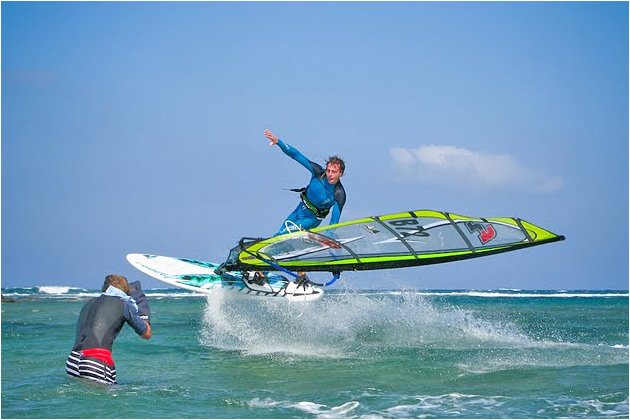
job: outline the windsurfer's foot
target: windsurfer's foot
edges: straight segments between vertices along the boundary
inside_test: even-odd
[[[263,285],[265,284],[267,280],[267,276],[265,273],[258,271],[256,272],[255,272],[251,281],[251,282],[259,285]]]

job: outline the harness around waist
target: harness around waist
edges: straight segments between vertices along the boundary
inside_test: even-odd
[[[304,204],[317,218],[321,220],[325,218],[330,212],[330,208],[322,209],[319,208],[309,201],[306,195],[306,189],[300,190],[300,196],[301,200]]]

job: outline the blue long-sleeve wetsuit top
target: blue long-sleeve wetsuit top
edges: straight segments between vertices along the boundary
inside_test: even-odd
[[[278,145],[284,153],[305,167],[311,174],[311,179],[306,190],[306,197],[310,203],[319,209],[332,209],[330,224],[335,224],[339,222],[341,212],[346,200],[346,193],[340,181],[336,184],[330,184],[326,176],[325,170],[322,166],[307,159],[303,154],[293,147],[284,143],[282,140],[278,140]],[[317,226],[321,220],[317,221],[316,215],[312,217],[318,222],[312,226],[301,226],[304,228],[309,228]]]

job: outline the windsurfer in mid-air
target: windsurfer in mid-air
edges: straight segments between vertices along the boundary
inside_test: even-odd
[[[319,226],[332,209],[330,224],[338,224],[346,198],[346,194],[340,179],[343,175],[345,170],[345,162],[340,158],[334,155],[327,160],[325,169],[320,165],[309,160],[295,148],[286,144],[268,130],[264,130],[264,134],[270,141],[270,146],[278,145],[283,152],[306,168],[311,174],[311,179],[308,186],[299,190],[301,202],[291,214],[286,218],[276,236],[300,229],[309,229]]]
[[[264,134],[270,141],[270,146],[278,145],[283,152],[306,168],[312,174],[308,186],[294,191],[300,192],[301,201],[295,209],[284,221],[275,236],[285,234],[300,229],[311,229],[319,226],[332,210],[330,224],[338,224],[346,199],[346,194],[340,179],[343,175],[345,170],[345,162],[337,156],[329,157],[325,168],[318,164],[309,160],[295,148],[285,143],[268,130],[264,130]],[[266,275],[261,272],[248,273],[249,281],[263,284],[266,280]],[[215,272],[223,273],[226,262],[235,260],[241,249],[240,246],[231,250],[227,261],[220,266]],[[302,282],[308,280],[303,272],[299,272],[297,281]]]
[[[325,169],[320,165],[307,159],[303,154],[293,147],[286,144],[267,129],[263,133],[270,141],[269,146],[278,145],[283,152],[306,168],[312,175],[309,183],[306,187],[293,191],[300,192],[301,201],[295,209],[285,220],[275,236],[285,234],[300,229],[311,229],[319,226],[332,209],[330,224],[338,224],[346,199],[345,190],[340,180],[345,170],[345,162],[337,156],[331,156],[326,163]],[[265,280],[266,275],[258,271],[254,277],[254,281],[261,282]],[[309,281],[304,272],[298,272],[297,282]]]

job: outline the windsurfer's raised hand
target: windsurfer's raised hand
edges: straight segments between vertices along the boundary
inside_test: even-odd
[[[271,133],[267,128],[264,132],[264,134],[270,141],[269,146],[273,146],[278,143],[278,138]]]

